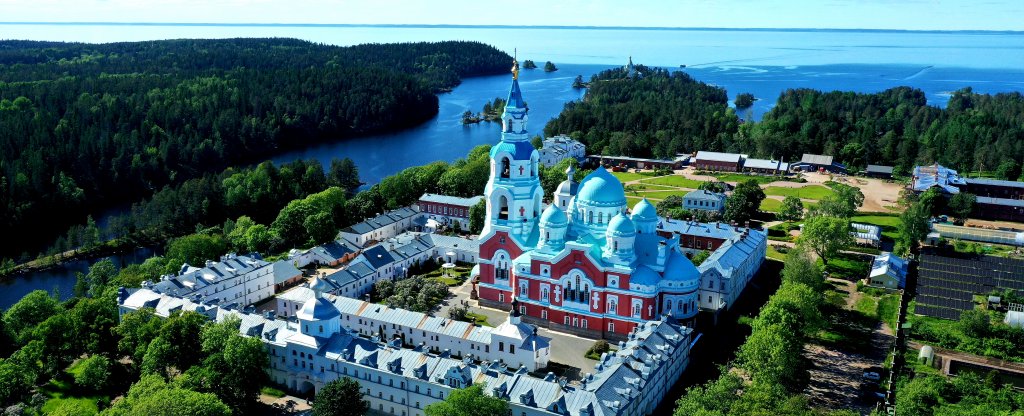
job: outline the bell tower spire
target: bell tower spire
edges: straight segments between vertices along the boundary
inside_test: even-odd
[[[502,117],[501,140],[490,149],[491,173],[486,188],[488,221],[484,230],[485,235],[495,226],[508,227],[511,235],[521,237],[525,240],[536,227],[537,219],[541,212],[543,193],[539,178],[539,154],[530,142],[527,130],[528,110],[518,83],[519,69],[518,61],[514,57],[511,70],[512,80]]]

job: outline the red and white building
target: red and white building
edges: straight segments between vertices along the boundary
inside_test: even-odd
[[[644,199],[628,211],[622,183],[603,168],[599,168],[577,184],[571,169],[553,196],[553,202],[542,210],[543,193],[538,173],[539,154],[530,144],[526,126],[527,114],[517,80],[513,81],[503,116],[502,140],[491,149],[491,171],[484,195],[487,205],[487,222],[481,235],[477,290],[481,305],[508,310],[515,298],[525,320],[557,330],[594,337],[622,339],[643,323],[669,314],[690,327],[701,306],[701,273],[688,258],[680,244],[680,234],[659,230],[661,221],[654,206]],[[716,293],[706,305],[715,310],[728,308],[764,258],[764,238],[747,240],[751,232],[746,230],[728,238],[751,248],[742,252],[759,258],[748,261],[742,269],[726,265],[701,265],[719,278],[710,285]],[[736,269],[751,274],[734,279]],[[737,256],[714,256],[733,259]],[[726,288],[733,293],[721,294]]]
[[[469,213],[472,207],[481,201],[484,196],[476,196],[469,198],[427,193],[416,202],[422,218],[422,225],[426,231],[435,231],[439,226],[454,227],[457,222],[462,230],[469,230]]]

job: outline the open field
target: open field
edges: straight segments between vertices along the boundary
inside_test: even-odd
[[[669,176],[665,176],[643,180],[644,183],[656,184],[682,188],[696,189],[704,182],[697,180],[687,178],[680,175],[671,175]]]
[[[769,186],[764,189],[765,195],[786,196],[794,196],[803,199],[810,199],[819,200],[829,195],[833,195],[834,191],[826,187],[819,185],[810,185],[796,188],[787,187]]]

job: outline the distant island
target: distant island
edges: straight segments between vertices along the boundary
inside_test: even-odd
[[[475,114],[469,110],[465,111],[462,116],[462,124],[476,124],[484,121],[491,122],[495,122],[500,121],[506,103],[504,99],[497,97],[493,101],[484,104],[481,112]]]
[[[753,94],[749,93],[740,93],[734,101],[734,103],[737,109],[745,109],[750,108],[757,99]]]
[[[523,69],[536,69],[537,67],[533,60],[525,60],[523,64]]]
[[[558,70],[558,68],[551,61],[547,61],[545,64],[544,69],[545,72],[553,72]]]

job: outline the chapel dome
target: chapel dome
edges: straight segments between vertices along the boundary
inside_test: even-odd
[[[598,206],[625,206],[626,200],[623,186],[621,182],[602,167],[600,167],[583,179],[576,197],[579,204]]]
[[[301,309],[296,315],[299,320],[319,321],[333,319],[340,316],[340,312],[333,304],[323,297],[314,297],[305,303]]]
[[[658,221],[657,212],[655,206],[649,202],[646,198],[644,198],[634,206],[632,213],[632,219],[635,221]]]
[[[684,282],[689,281],[698,282],[700,278],[700,273],[690,260],[680,253],[673,250],[670,254],[665,267],[664,276],[666,280],[679,281]]]
[[[660,279],[659,274],[646,266],[640,265],[635,268],[630,278],[630,284],[649,286],[653,286],[657,285]]]
[[[617,236],[621,237],[628,236],[632,236],[636,234],[636,229],[634,224],[628,217],[621,213],[619,213],[609,222],[607,232],[606,230],[607,235]]]
[[[540,218],[540,224],[543,226],[565,226],[569,223],[566,214],[560,209],[553,205],[549,205],[542,214]]]

